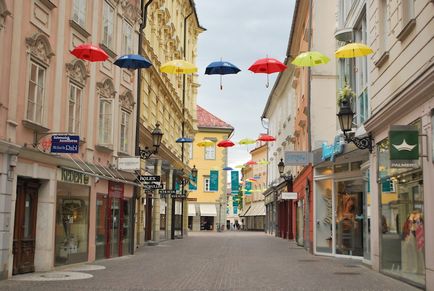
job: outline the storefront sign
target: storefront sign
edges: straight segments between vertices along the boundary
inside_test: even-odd
[[[284,155],[284,159],[285,165],[298,165],[302,166],[307,165],[310,163],[310,156],[308,152],[298,151],[285,151]]]
[[[330,159],[330,161],[334,161],[336,156],[342,153],[344,149],[344,146],[341,140],[341,138],[340,136],[336,136],[333,144],[332,145],[328,145],[324,143],[322,146],[322,157],[321,157],[323,161]]]
[[[164,185],[162,184],[150,183],[148,184],[144,184],[143,187],[145,190],[150,190],[163,189],[164,187]]]
[[[118,169],[121,170],[140,170],[140,157],[121,157],[123,158],[118,158]]]
[[[392,126],[389,132],[389,138],[390,166],[393,168],[399,168],[416,167],[419,159],[419,131],[417,127],[411,126]]]
[[[245,194],[248,195],[252,194],[252,182],[246,181],[245,184]]]
[[[143,183],[147,183],[160,182],[161,178],[160,176],[146,176],[140,175],[142,176],[138,176],[138,180]]]
[[[194,177],[191,175],[190,174],[189,185],[189,190],[193,190],[191,191],[197,190],[197,177],[198,176]]]
[[[75,135],[53,135],[51,138],[51,153],[78,153],[79,151],[79,136]]]
[[[209,190],[212,191],[218,191],[218,171],[214,170],[211,170],[210,173],[210,183]]]
[[[238,194],[239,192],[239,171],[231,171],[231,193],[234,194]]]
[[[89,176],[83,173],[63,168],[58,171],[58,180],[65,182],[77,184],[88,185],[89,183]]]
[[[159,193],[161,196],[168,195],[176,194],[176,190],[169,190],[163,189],[165,190],[159,190]]]
[[[109,197],[119,198],[123,198],[124,194],[124,185],[125,184],[116,182],[110,181],[109,180],[108,187],[108,193]]]
[[[281,192],[279,195],[278,199],[279,201],[282,200],[297,200],[298,196],[297,192]]]

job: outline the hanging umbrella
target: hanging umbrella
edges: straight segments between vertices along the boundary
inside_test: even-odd
[[[350,58],[361,57],[366,56],[373,53],[372,49],[366,45],[361,43],[350,43],[338,49],[335,53],[336,58]]]
[[[261,165],[265,165],[269,164],[269,162],[265,160],[261,161],[260,161],[257,163]]]
[[[232,141],[228,140],[223,140],[217,143],[218,148],[219,147],[225,147],[223,148],[231,147],[235,145]]]
[[[221,170],[227,171],[231,171],[234,169],[230,167],[225,167]]]
[[[204,140],[202,141],[198,143],[197,142],[197,146],[202,147],[209,147],[214,145],[214,142],[209,140]]]
[[[251,182],[256,182],[257,180],[253,178],[249,178],[245,180]]]
[[[245,164],[251,166],[251,165],[255,165],[258,163],[252,160],[249,161]]]
[[[239,169],[245,168],[245,165],[238,165],[234,167],[237,168],[241,168]]]
[[[220,61],[222,60],[213,62],[206,67],[205,74],[209,75],[213,75],[217,74],[220,75],[220,87],[221,91],[223,89],[222,82],[222,75],[231,74],[236,74],[241,71],[240,69],[231,63],[226,61]]]
[[[118,58],[114,63],[116,65],[122,68],[133,69],[149,68],[152,64],[149,60],[140,55],[136,54],[131,54],[127,55],[124,55]]]
[[[261,135],[258,139],[258,141],[262,141],[267,142],[274,141],[276,140],[273,136],[265,134]]]
[[[188,74],[197,72],[197,67],[194,65],[184,60],[173,60],[164,64],[160,67],[160,71],[164,73],[175,74]]]
[[[245,145],[254,144],[256,143],[256,140],[251,139],[247,138],[243,138],[245,139],[241,139],[238,143],[241,145]]]
[[[269,74],[283,71],[288,67],[279,61],[273,58],[267,58],[269,57],[261,59],[260,59],[256,61],[256,62],[247,69],[255,73],[263,73],[267,74],[267,81],[266,86],[268,89],[269,85]]]
[[[193,141],[193,139],[192,138],[184,137],[180,137],[182,138],[178,138],[176,141],[176,143],[192,143]]]
[[[310,51],[299,54],[291,63],[299,67],[311,67],[323,64],[327,64],[330,60],[328,57],[321,53],[316,51]]]
[[[109,57],[107,53],[102,49],[100,47],[92,45],[93,44],[82,44],[72,49],[71,54],[80,59],[92,62],[104,61],[108,59]]]

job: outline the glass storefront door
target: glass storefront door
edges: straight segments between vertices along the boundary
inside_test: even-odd
[[[107,199],[104,194],[97,194],[96,207],[96,259],[102,259],[106,257],[106,239],[107,217]]]
[[[316,252],[321,253],[332,253],[333,233],[333,198],[332,179],[316,181],[316,193],[315,197],[316,217]]]
[[[119,249],[120,227],[120,222],[121,218],[120,207],[120,199],[118,198],[111,198],[111,220],[109,225],[110,231],[109,229],[110,237],[110,257],[118,257],[119,255]]]

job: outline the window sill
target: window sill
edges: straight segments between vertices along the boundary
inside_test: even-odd
[[[34,122],[29,120],[23,119],[22,122],[23,126],[34,131],[38,133],[47,133],[49,130],[50,129]]]
[[[99,151],[109,153],[113,152],[113,145],[109,144],[97,144],[96,146],[95,144],[95,149],[97,149]]]
[[[57,7],[56,6],[53,2],[54,1],[46,0],[39,0],[50,10],[52,10]]]
[[[104,44],[102,43],[99,44],[99,45],[110,57],[114,59],[115,58],[117,57],[117,54],[111,49]]]
[[[415,27],[416,25],[416,21],[413,17],[413,19],[410,19],[404,27],[397,36],[398,40],[403,41],[411,32]]]
[[[388,51],[384,51],[379,58],[375,61],[374,60],[374,65],[378,68],[379,68],[387,61],[389,57],[389,53]]]
[[[69,22],[71,27],[73,28],[86,38],[88,38],[91,34],[84,28],[79,24],[73,20],[70,20]]]

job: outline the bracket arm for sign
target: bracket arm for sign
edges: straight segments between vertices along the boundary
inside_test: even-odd
[[[420,145],[421,154],[419,154],[419,157],[426,157],[427,161],[429,161],[429,158],[428,153],[427,151],[425,155],[424,152],[423,142],[421,142]],[[426,134],[419,134],[419,137],[425,137],[426,139],[427,149],[428,151],[428,135]]]

